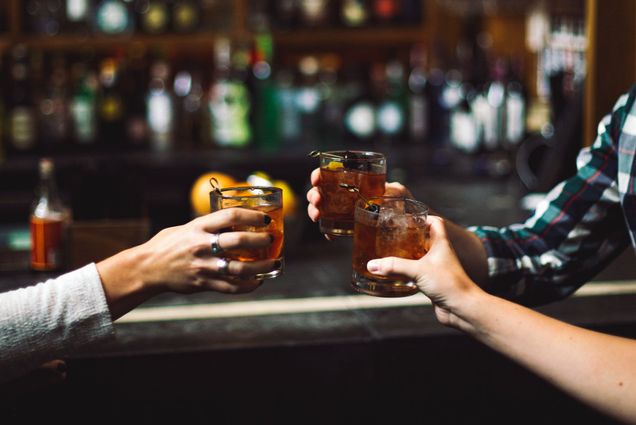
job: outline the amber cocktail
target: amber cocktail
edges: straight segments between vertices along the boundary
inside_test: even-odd
[[[365,198],[384,195],[386,176],[386,160],[383,154],[373,152],[355,151],[332,151],[319,153],[321,177],[319,187],[322,200],[321,207],[320,229],[322,233],[337,236],[351,236],[353,232],[354,214],[355,204],[361,194]],[[357,188],[358,193],[347,189],[353,187]]]
[[[210,193],[211,212],[227,208],[239,207],[266,212],[272,219],[269,225],[257,227],[253,226],[233,226],[231,231],[268,232],[273,236],[273,242],[269,247],[261,248],[239,249],[223,251],[223,257],[229,259],[243,261],[280,260],[280,267],[268,273],[256,275],[255,278],[259,279],[276,277],[282,273],[283,268],[284,221],[283,216],[282,189],[274,187],[247,186],[249,187],[231,187],[215,190]]]
[[[386,257],[397,257],[409,259],[418,259],[425,255],[427,250],[428,227],[427,222],[428,208],[423,204],[415,200],[395,197],[378,197],[367,199],[361,199],[356,203],[354,235],[353,234],[352,284],[357,291],[371,295],[387,297],[397,297],[413,295],[419,291],[414,282],[394,276],[381,276],[370,273],[367,269],[367,264],[369,260]]]

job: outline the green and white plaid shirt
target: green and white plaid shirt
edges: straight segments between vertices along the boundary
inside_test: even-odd
[[[613,109],[599,124],[597,138],[592,146],[581,151],[577,159],[577,174],[556,186],[539,205],[532,217],[522,224],[517,224],[502,228],[484,227],[471,228],[481,239],[487,251],[490,280],[492,292],[528,305],[536,305],[567,297],[603,269],[630,244],[636,248],[636,85],[628,93],[620,97]]]

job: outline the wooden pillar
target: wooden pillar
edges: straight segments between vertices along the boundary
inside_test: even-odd
[[[597,0],[587,0],[586,7],[586,19],[589,44],[587,54],[587,62],[588,66],[585,89],[585,113],[584,145],[590,145],[595,140],[598,123],[602,117],[610,111],[617,98],[631,87],[636,81],[636,2],[632,0],[614,0],[610,2]]]

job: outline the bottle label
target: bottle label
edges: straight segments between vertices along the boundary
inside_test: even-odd
[[[63,253],[63,239],[64,223],[62,219],[54,218],[41,218],[32,216],[30,225],[32,246],[31,251],[31,265],[34,270],[54,270],[62,267]]]
[[[127,31],[130,24],[130,17],[125,5],[124,4],[114,0],[108,0],[101,4],[96,14],[97,26],[100,31],[107,34],[119,34]]]
[[[11,117],[11,132],[14,145],[16,149],[24,150],[32,148],[35,142],[34,121],[31,109],[26,107],[18,107],[13,110]]]
[[[197,12],[193,4],[183,2],[177,3],[174,7],[173,16],[174,14],[174,25],[178,31],[189,31],[194,29],[198,23],[198,19]]]
[[[71,106],[71,113],[74,125],[75,135],[79,142],[84,143],[89,143],[94,141],[96,124],[95,121],[95,110],[94,103],[88,100],[78,99],[75,98]]]

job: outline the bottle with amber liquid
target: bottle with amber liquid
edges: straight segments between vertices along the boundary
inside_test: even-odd
[[[30,220],[31,242],[31,268],[40,271],[54,271],[63,269],[66,263],[67,251],[67,232],[71,217],[70,210],[66,207],[58,193],[55,177],[55,169],[54,164],[49,158],[42,158],[39,164],[39,181],[34,202],[31,209]]]

